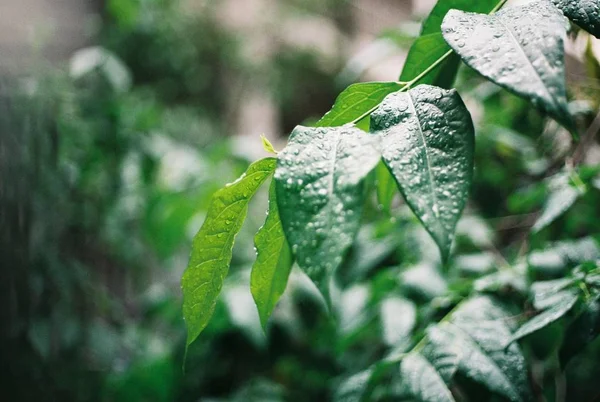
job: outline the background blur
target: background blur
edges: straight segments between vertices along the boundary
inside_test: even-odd
[[[493,271],[498,248],[516,256],[521,240],[545,197],[544,179],[564,157],[570,137],[558,125],[544,120],[525,103],[463,69],[458,83],[478,126],[476,175],[471,203],[460,226],[454,274],[441,276],[436,249],[400,202],[392,220],[373,205],[365,212],[365,225],[340,275],[345,285],[337,324],[328,319],[318,296],[302,274],[295,272],[266,337],[262,332],[248,288],[248,270],[254,260],[253,235],[264,220],[265,194],[257,196],[235,247],[231,273],[212,323],[190,349],[185,373],[182,369],[185,336],[179,282],[187,261],[192,238],[202,222],[212,192],[241,174],[250,162],[264,155],[259,136],[264,133],[280,150],[294,125],[312,123],[330,108],[337,94],[353,81],[397,79],[407,51],[433,1],[408,0],[0,0],[0,305],[1,399],[8,401],[326,401],[343,373],[354,372],[406,338],[426,320],[429,302],[466,294],[479,276]],[[600,99],[599,44],[586,38],[569,43],[569,80],[577,101],[573,106],[581,120],[593,121]],[[539,243],[598,233],[600,196],[596,190],[578,202],[579,215],[567,214]],[[586,362],[579,362],[583,390],[598,377],[599,344]],[[586,164],[600,164],[600,147],[594,142],[586,152]],[[495,286],[520,286],[501,277]]]

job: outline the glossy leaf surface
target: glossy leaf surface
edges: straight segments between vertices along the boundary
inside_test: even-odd
[[[300,268],[312,279],[328,300],[330,276],[342,261],[345,253],[351,244],[360,225],[361,212],[364,199],[364,179],[379,161],[380,157],[373,144],[375,137],[357,128],[350,127],[328,128],[309,128],[299,126],[293,131],[287,146],[280,154],[275,176],[279,209],[284,231]]]
[[[335,127],[350,123],[365,116],[374,108],[389,94],[397,91],[405,87],[401,83],[395,82],[369,82],[365,83],[359,83],[351,85],[347,88],[338,96],[332,109],[319,120],[316,125],[318,127]]]
[[[389,95],[371,116],[371,131],[380,137],[380,149],[385,163],[394,177],[408,204],[437,243],[444,258],[448,256],[456,224],[466,203],[472,176],[474,141],[474,130],[470,115],[456,91],[452,90],[448,91],[428,85],[423,85],[404,93],[397,93]]]
[[[600,2],[597,0],[553,0],[554,4],[570,19],[579,26],[600,39]]]
[[[416,353],[411,353],[402,360],[400,369],[401,373],[402,382],[410,395],[420,402],[453,402],[454,398],[445,383],[443,379],[432,364],[420,354]]]
[[[250,165],[245,174],[236,181],[216,192],[211,201],[206,218],[200,230],[194,238],[190,260],[182,278],[183,302],[183,313],[188,332],[187,339],[187,345],[191,344],[206,326],[214,311],[218,297],[229,269],[235,237],[241,228],[246,217],[249,201],[263,182],[274,172],[277,160],[273,158],[265,158]]]
[[[448,12],[442,25],[442,30],[444,37],[453,50],[459,54],[465,63],[487,78],[515,93],[528,99],[537,107],[548,113],[567,128],[572,129],[573,125],[568,110],[565,83],[564,54],[564,42],[566,35],[566,20],[560,11],[547,0],[541,0],[518,7],[508,7],[491,16],[455,10]]]
[[[275,186],[275,182],[271,183],[269,194],[269,209],[265,224],[260,228],[255,237],[255,243],[257,258],[252,268],[250,284],[250,288],[257,307],[262,326],[266,328],[267,322],[278,301],[285,290],[293,262],[290,249],[284,234],[279,215]]]

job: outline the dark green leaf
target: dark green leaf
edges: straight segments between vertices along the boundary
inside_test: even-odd
[[[280,154],[275,176],[279,209],[284,231],[300,268],[306,272],[328,299],[330,276],[340,264],[347,249],[352,243],[360,224],[361,213],[364,200],[364,179],[379,161],[380,156],[372,144],[375,137],[359,129],[351,127],[326,128],[308,128],[299,126],[292,133],[287,146]]]
[[[371,379],[373,374],[374,369],[368,369],[351,376],[341,383],[341,385],[337,388],[333,398],[333,402],[361,402]]]
[[[316,124],[317,127],[336,127],[359,120],[367,115],[389,94],[397,91],[403,88],[403,84],[396,82],[368,82],[354,84],[345,89],[337,98],[331,111],[324,115]]]
[[[428,85],[423,85],[406,92],[390,94],[371,116],[371,131],[380,136],[380,147],[384,162],[388,166],[408,204],[424,225],[438,245],[444,258],[448,256],[456,225],[466,203],[472,176],[474,141],[474,131],[471,118],[459,95],[453,90],[448,91]]]
[[[247,212],[248,202],[260,186],[275,170],[276,158],[265,158],[252,164],[243,176],[233,183],[216,192],[211,201],[206,218],[200,230],[194,239],[190,260],[182,278],[183,302],[183,313],[188,332],[187,339],[187,345],[191,344],[206,326],[214,311],[217,300],[229,268],[235,237],[243,225]]]
[[[561,9],[564,14],[575,23],[598,38],[600,38],[600,3],[596,0],[553,0],[554,4]]]
[[[487,78],[515,93],[528,99],[537,107],[545,111],[568,128],[573,129],[573,123],[568,111],[565,83],[564,56],[564,42],[567,27],[564,16],[547,0],[541,0],[519,7],[510,7],[492,15],[477,14],[456,10],[452,10],[446,15],[442,27],[444,37],[453,50],[459,54],[465,63]]]
[[[583,313],[568,327],[559,355],[563,368],[569,360],[581,351],[592,342],[600,335],[600,300],[593,300],[586,304]]]
[[[401,363],[400,371],[403,384],[409,394],[421,402],[453,402],[454,398],[445,383],[443,379],[432,364],[420,354],[416,353],[411,353],[404,358]]]
[[[555,303],[551,308],[545,311],[528,321],[516,331],[510,341],[513,342],[545,327],[558,320],[570,311],[578,300],[578,295],[573,292],[565,291],[560,293],[560,297],[556,298]]]
[[[285,290],[293,262],[290,249],[284,234],[280,219],[276,197],[275,181],[270,185],[269,198],[269,209],[267,218],[264,225],[259,230],[255,237],[255,245],[257,253],[257,258],[252,269],[250,284],[251,292],[256,303],[262,326],[266,328],[268,320],[279,299]]]

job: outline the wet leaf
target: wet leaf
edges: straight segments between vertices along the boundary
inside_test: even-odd
[[[187,345],[191,344],[198,336],[206,326],[214,311],[217,300],[227,274],[232,256],[232,250],[235,238],[242,226],[246,216],[249,201],[263,182],[274,172],[277,160],[273,158],[265,158],[252,164],[241,178],[216,192],[211,201],[205,221],[194,239],[189,263],[182,277],[183,303],[183,313],[187,328]]]
[[[445,383],[443,379],[437,371],[433,364],[420,354],[416,353],[411,353],[402,360],[400,368],[402,383],[406,388],[406,391],[420,402],[453,402],[454,398]]]
[[[445,54],[451,49],[443,38],[441,31],[441,25],[444,17],[450,9],[458,9],[471,12],[488,13],[492,11],[500,1],[497,0],[440,0],[436,4],[428,17],[424,22],[422,27],[421,36],[415,40],[409,51],[400,77],[400,81],[409,81],[415,78]],[[461,59],[455,55],[451,55],[439,66],[419,80],[416,84],[431,84],[445,88],[452,87]]]
[[[350,123],[367,116],[388,94],[398,91],[403,88],[403,84],[396,82],[368,82],[354,84],[345,89],[337,98],[332,109],[321,118],[316,124],[317,127],[335,127]]]
[[[298,126],[292,133],[287,146],[280,154],[275,176],[278,204],[284,231],[299,266],[315,283],[328,300],[330,276],[340,264],[345,253],[352,242],[359,228],[362,208],[365,197],[364,190],[364,179],[379,161],[380,157],[373,145],[375,137],[357,128],[350,127],[328,128],[310,128]]]
[[[474,133],[473,125],[469,114],[457,92],[453,90],[448,91],[428,85],[422,85],[405,93],[397,93],[389,95],[371,116],[371,131],[380,136],[380,147],[384,162],[394,177],[408,204],[437,243],[444,258],[448,256],[456,225],[466,203],[472,176],[473,163]]]
[[[251,292],[257,307],[261,323],[264,329],[277,303],[285,290],[293,262],[290,249],[284,234],[280,219],[276,195],[275,182],[272,182],[269,192],[269,209],[265,223],[257,233],[254,240],[257,253],[257,258],[252,268],[250,284]]]
[[[600,39],[600,3],[596,0],[553,0],[554,4],[570,19],[579,26]]]
[[[564,15],[547,0],[541,0],[518,7],[508,7],[491,16],[455,10],[448,12],[442,25],[442,30],[444,37],[453,50],[458,53],[465,63],[490,80],[511,91],[530,100],[538,108],[548,113],[567,128],[573,131],[573,123],[568,110],[565,83],[564,54],[564,42],[567,28]]]
[[[553,306],[525,323],[517,330],[509,342],[513,342],[522,338],[547,326],[561,318],[573,308],[578,300],[578,294],[574,292],[564,291],[559,294],[559,297],[556,298]]]

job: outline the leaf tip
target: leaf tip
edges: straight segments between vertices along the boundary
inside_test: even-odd
[[[261,134],[260,138],[261,138],[263,148],[266,152],[277,155],[278,152],[274,147],[270,141],[268,140],[264,134]]]

